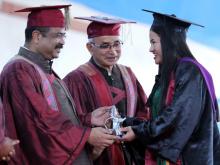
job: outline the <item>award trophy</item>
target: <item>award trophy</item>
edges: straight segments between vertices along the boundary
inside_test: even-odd
[[[118,112],[117,108],[114,105],[110,110],[110,116],[105,122],[105,128],[110,130],[114,132],[113,133],[117,136],[121,137],[123,134],[120,130],[120,128],[123,122],[126,118],[121,118],[121,117]],[[109,123],[111,120],[111,125],[109,129]]]

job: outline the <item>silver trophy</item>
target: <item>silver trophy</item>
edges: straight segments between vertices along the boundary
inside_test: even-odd
[[[105,128],[110,130],[114,132],[113,133],[117,136],[122,136],[123,134],[120,130],[121,126],[123,122],[126,118],[121,118],[121,117],[118,112],[117,108],[114,105],[110,110],[110,116],[105,122]],[[109,129],[109,125],[111,125],[110,127]]]

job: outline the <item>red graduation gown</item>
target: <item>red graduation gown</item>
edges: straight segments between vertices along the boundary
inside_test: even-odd
[[[82,122],[86,125],[91,126],[91,112],[98,107],[114,105],[115,104],[114,100],[117,96],[113,98],[110,87],[100,71],[90,62],[89,62],[70,73],[63,79],[69,89],[72,96],[75,102],[76,106],[77,112]],[[122,66],[123,68],[129,76],[122,79],[122,80],[125,85],[126,100],[127,104],[126,108],[127,112],[126,115],[133,116],[137,116],[146,118],[147,114],[147,110],[145,105],[147,98],[140,84],[133,73],[130,68]],[[95,162],[95,164],[100,165],[114,165],[118,164],[123,165],[125,161],[118,157],[123,153],[109,151],[113,148],[108,147]],[[129,82],[133,89],[132,92],[128,90],[128,85],[126,80],[127,78],[131,80]],[[117,163],[113,161],[117,159]]]
[[[2,102],[0,99],[0,144],[4,138],[4,114],[3,109]]]
[[[87,129],[79,125],[74,125],[68,117],[60,111],[55,111],[51,109],[43,95],[41,83],[41,78],[39,74],[33,66],[23,60],[18,60],[9,64],[3,69],[0,81],[0,91],[4,106],[6,126],[6,136],[20,140],[20,144],[15,146],[16,150],[16,154],[8,164],[25,165],[40,165],[38,164],[51,165],[72,164],[83,149],[90,133],[90,129]],[[59,92],[54,90],[55,97],[58,98]],[[56,98],[58,108],[60,108],[58,100]]]

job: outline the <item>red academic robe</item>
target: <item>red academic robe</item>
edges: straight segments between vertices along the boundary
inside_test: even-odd
[[[99,107],[115,105],[115,100],[116,96],[113,98],[110,87],[105,79],[99,70],[90,62],[81,66],[77,69],[67,75],[64,79],[64,81],[69,89],[72,96],[75,102],[78,115],[83,123],[88,126],[91,126],[91,112]],[[142,117],[146,118],[147,114],[147,109],[145,105],[147,98],[140,84],[133,73],[130,68],[123,66],[119,67],[122,68],[121,72],[126,72],[127,76],[124,74],[122,75],[125,86],[125,92],[127,104],[127,113],[126,115],[131,117],[134,116]],[[113,145],[107,148],[95,162],[95,164],[100,165],[104,165],[102,164],[109,165],[124,164],[124,160],[121,160],[120,155],[123,153],[110,150],[114,150]],[[130,83],[130,88],[134,88],[131,91],[128,86]]]
[[[30,64],[23,60],[17,60],[10,63],[3,69],[0,80],[0,91],[5,111],[6,135],[11,138],[20,140],[20,144],[15,146],[16,154],[8,164],[23,165],[58,165],[65,164],[69,165],[73,162],[83,149],[90,133],[90,130],[78,125],[79,126],[74,125],[69,118],[59,111],[52,110],[44,96],[43,97],[41,78],[37,70]],[[54,91],[55,97],[57,96],[56,90]],[[59,110],[59,103],[56,99],[57,103]]]
[[[0,144],[4,138],[4,114],[3,109],[2,102],[0,99]]]

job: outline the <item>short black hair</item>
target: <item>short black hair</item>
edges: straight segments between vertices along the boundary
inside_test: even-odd
[[[31,41],[32,37],[32,35],[33,31],[37,30],[38,31],[44,36],[49,32],[50,28],[48,27],[38,27],[34,26],[36,27],[30,27],[25,29],[25,42],[27,43]]]

